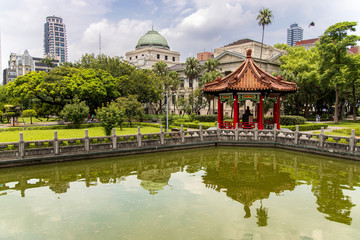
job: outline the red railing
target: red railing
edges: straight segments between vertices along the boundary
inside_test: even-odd
[[[222,121],[224,122],[221,122],[220,127],[222,129],[233,129],[233,122],[226,121]]]
[[[257,122],[239,122],[238,124],[239,128],[246,129],[251,129],[255,128],[255,123]],[[234,129],[234,127],[233,122],[226,121],[222,121],[224,122],[221,122],[220,127],[222,129]]]
[[[243,129],[251,129],[255,128],[255,122],[242,122],[238,123],[241,125],[239,127]]]

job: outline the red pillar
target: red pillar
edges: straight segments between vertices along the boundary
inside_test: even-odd
[[[221,103],[220,96],[219,94],[218,99],[218,121],[219,127],[220,129],[223,121],[223,103]]]
[[[280,97],[278,97],[276,103],[274,105],[274,123],[278,124],[277,125],[277,128],[279,131],[280,127]],[[276,116],[275,114],[276,111]]]
[[[262,93],[260,96],[260,100],[258,106],[258,118],[257,116],[258,129],[262,130],[263,128],[263,98],[264,100]]]
[[[233,128],[235,129],[236,127],[236,123],[239,123],[239,107],[238,100],[238,96],[235,92],[234,97],[234,102],[233,106],[234,110]]]

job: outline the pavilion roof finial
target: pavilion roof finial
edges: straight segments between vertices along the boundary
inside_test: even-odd
[[[250,49],[248,49],[246,53],[246,57],[248,58],[252,58],[251,57],[252,50]]]

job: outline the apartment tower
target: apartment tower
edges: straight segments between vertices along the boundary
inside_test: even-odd
[[[53,58],[62,62],[67,62],[67,48],[66,27],[62,18],[54,16],[48,16],[44,25],[44,55],[50,58]]]
[[[304,40],[303,39],[303,30],[302,28],[298,26],[299,25],[295,23],[290,25],[290,28],[287,29],[287,44],[290,46],[294,46],[296,41]]]

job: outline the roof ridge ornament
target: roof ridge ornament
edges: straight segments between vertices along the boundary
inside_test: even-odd
[[[249,58],[251,58],[252,49],[248,49],[246,53],[246,57]]]

